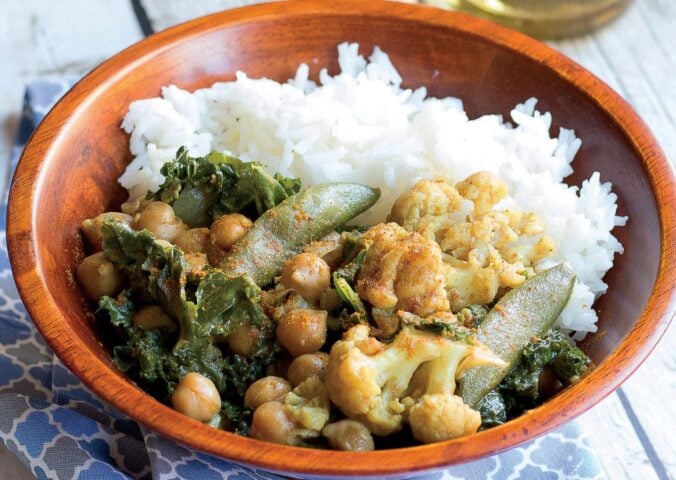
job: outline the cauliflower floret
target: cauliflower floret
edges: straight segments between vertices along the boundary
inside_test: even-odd
[[[491,211],[476,220],[449,225],[439,233],[441,249],[451,257],[445,259],[454,267],[447,277],[447,288],[451,303],[451,308],[455,311],[472,303],[486,304],[494,300],[499,288],[513,288],[518,286],[535,273],[531,266],[541,259],[553,253],[555,249],[554,243],[549,237],[543,236],[534,243],[526,240],[543,232],[542,221],[534,214],[511,210]]]
[[[319,438],[322,434],[322,430],[328,422],[330,415],[330,403],[326,387],[320,377],[311,376],[296,386],[294,390],[286,394],[283,399],[273,398],[256,406],[253,416],[249,434],[253,438],[286,445],[299,445],[308,440]]]
[[[420,364],[441,354],[445,343],[443,338],[406,329],[402,330],[388,346],[369,336],[369,327],[365,325],[357,325],[348,330],[342,340],[335,343],[331,350],[325,373],[326,386],[331,400],[346,416],[362,422],[376,435],[388,435],[401,429],[404,406],[399,400],[407,388],[409,380]]]
[[[393,223],[376,225],[364,234],[363,240],[371,244],[367,252],[364,264],[359,273],[357,281],[357,291],[361,298],[368,300],[374,307],[382,309],[399,309],[411,312],[421,316],[427,316],[439,311],[447,311],[450,307],[445,289],[448,266],[442,262],[442,254],[438,244],[414,232],[412,233]]]
[[[433,443],[471,434],[477,431],[481,423],[481,415],[463,402],[459,396],[443,394],[425,394],[409,411],[409,421],[414,438],[424,443]]]
[[[389,216],[388,221],[397,223],[408,230],[414,230],[420,232],[420,225],[426,217],[437,217],[460,210],[463,199],[447,178],[440,177],[435,179],[418,181],[413,187],[398,198],[393,205]]]
[[[508,196],[508,192],[507,185],[495,175],[489,172],[484,171],[480,171],[471,175],[464,180],[456,184],[455,188],[460,195],[468,200],[472,201],[474,205],[474,216],[480,216],[489,212],[493,207],[497,203]]]
[[[433,370],[435,374],[426,376],[423,381],[426,386],[426,393],[439,393],[450,394],[454,391],[456,378],[467,370],[466,366],[491,365],[503,367],[504,363],[473,337],[466,341],[457,341],[452,338],[416,329],[410,326],[404,326],[391,343],[386,345],[369,336],[369,328],[365,325],[357,325],[346,332],[344,339],[335,343],[331,351],[325,374],[326,385],[331,401],[348,417],[363,423],[376,435],[388,435],[401,429],[407,413],[407,403],[401,400],[405,393],[410,390],[410,381],[419,366],[426,362],[443,364],[444,372]]]
[[[254,410],[250,431],[250,437],[258,439],[288,445],[300,445],[306,440],[318,438],[322,435],[322,430],[328,422],[330,415],[330,403],[327,391],[323,381],[319,377],[313,376],[302,382],[292,391],[286,394],[283,401],[272,400],[261,404]]]
[[[311,376],[299,384],[293,391],[288,393],[284,400],[284,404],[291,420],[298,426],[308,430],[316,431],[318,435],[329,420],[330,408],[330,403],[327,391],[324,383],[318,376]]]
[[[460,436],[474,433],[481,424],[480,414],[464,403],[461,397],[454,395],[457,380],[461,378],[467,370],[479,366],[488,365],[504,368],[508,365],[496,356],[484,345],[476,341],[469,343],[455,341],[453,347],[444,354],[422,365],[416,372],[412,378],[408,392],[410,396],[402,401],[409,407],[407,418],[415,438],[426,443],[448,440]]]
[[[492,302],[496,296],[500,285],[499,279],[497,274],[492,268],[482,268],[469,262],[459,260],[449,255],[445,256],[445,260],[451,268],[448,271],[446,282],[446,289],[452,311],[457,312],[470,305],[485,305]]]
[[[537,215],[513,209],[493,210],[496,204],[508,196],[507,185],[492,173],[480,171],[473,174],[453,187],[448,179],[422,180],[395,202],[390,217],[408,229],[438,243],[443,253],[443,260],[447,266],[445,286],[451,310],[458,311],[468,305],[475,303],[485,304],[493,301],[501,288],[514,288],[534,273],[533,266],[542,259],[553,254],[555,250],[555,243],[544,234],[544,225]],[[462,214],[463,202],[471,202],[474,209]],[[421,315],[428,315],[433,312],[427,311]]]

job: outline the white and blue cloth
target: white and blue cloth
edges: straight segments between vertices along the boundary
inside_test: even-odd
[[[277,475],[245,467],[185,448],[122,415],[86,388],[56,357],[34,327],[17,293],[8,261],[5,237],[6,191],[0,210],[0,440],[40,479],[223,479],[234,480],[283,478]],[[518,448],[479,461],[416,477],[424,480],[461,479],[604,479],[605,475],[585,436],[574,423],[569,423],[561,429]],[[36,126],[51,107],[70,88],[71,80],[33,82],[28,85],[18,139],[6,173],[10,175],[16,165],[23,146]]]

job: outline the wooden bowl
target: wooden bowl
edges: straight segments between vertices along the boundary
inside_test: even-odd
[[[478,459],[513,447],[555,428],[594,405],[620,385],[650,353],[674,314],[675,244],[674,178],[667,160],[647,128],[625,101],[583,68],[548,47],[525,36],[469,16],[417,6],[368,0],[323,2],[303,1],[258,5],[201,18],[156,34],[106,61],[76,85],[43,121],[26,147],[11,186],[8,220],[9,253],[19,291],[38,329],[65,364],[96,393],[123,412],[163,434],[186,445],[240,463],[298,475],[379,475],[428,470]],[[298,63],[307,62],[315,76],[322,65],[337,73],[336,45],[346,40],[360,43],[364,53],[377,44],[389,54],[409,86],[427,85],[430,95],[462,97],[469,115],[499,112],[505,114],[517,103],[535,95],[539,100],[538,109],[552,111],[557,126],[572,127],[583,140],[571,182],[578,183],[598,169],[603,181],[611,181],[618,196],[619,214],[630,216],[628,225],[614,232],[626,249],[605,279],[611,287],[597,304],[600,315],[599,332],[581,344],[598,366],[589,376],[538,408],[506,424],[472,436],[436,444],[386,451],[351,453],[294,448],[244,438],[200,424],[151,398],[116,370],[92,328],[90,308],[73,280],[73,272],[84,253],[78,226],[83,219],[117,207],[126,197],[116,180],[130,160],[126,136],[119,127],[130,101],[160,94],[160,86],[174,83],[188,90],[207,86],[215,81],[233,79],[236,70],[280,80],[292,78]]]

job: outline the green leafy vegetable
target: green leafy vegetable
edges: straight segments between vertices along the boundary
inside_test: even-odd
[[[99,301],[99,308],[97,312],[106,312],[111,324],[116,327],[120,327],[126,331],[127,331],[133,326],[132,317],[135,307],[135,306],[132,300],[132,291],[127,289],[121,293],[117,300],[107,296],[103,296]]]
[[[258,327],[264,327],[269,323],[260,304],[260,288],[246,275],[230,279],[222,272],[217,270],[208,274],[200,283],[196,292],[198,328],[197,336],[226,336],[235,328],[241,325],[250,325]]]
[[[450,339],[451,340],[468,344],[473,344],[476,337],[475,333],[458,322],[448,322],[433,318],[422,318],[409,312],[399,312],[402,324],[414,327],[419,330],[427,331]]]
[[[354,235],[353,232],[344,232],[341,236],[341,240],[344,245],[343,255],[346,260],[347,264],[333,272],[332,277],[333,285],[341,299],[347,307],[343,310],[339,316],[339,321],[338,330],[346,330],[359,323],[368,324],[370,316],[364,303],[354,289],[357,275],[364,263],[366,251],[359,241],[360,235]],[[352,251],[347,258],[345,254]]]
[[[507,408],[503,396],[495,391],[490,391],[483,399],[479,401],[475,407],[476,410],[480,412],[482,423],[482,428],[485,429],[505,423],[507,420]]]
[[[588,370],[591,360],[583,351],[578,348],[571,346],[572,347],[562,349],[555,358],[551,365],[556,376],[565,383],[571,383],[583,375]]]
[[[249,431],[249,424],[252,413],[251,409],[237,405],[231,402],[224,401],[221,405],[221,409],[219,413],[213,417],[209,424],[214,427],[226,430],[229,430],[241,435],[248,435]]]
[[[524,348],[520,362],[516,366],[507,376],[503,382],[505,388],[521,397],[530,397],[535,400],[538,394],[537,390],[538,380],[543,369],[548,366],[552,367],[557,377],[564,383],[568,383],[584,374],[591,360],[578,348],[572,345],[567,336],[557,329],[552,329],[541,338],[531,342]]]
[[[334,285],[341,299],[351,307],[356,312],[365,315],[367,314],[366,309],[362,301],[346,280],[344,278],[338,277],[334,274]]]
[[[144,303],[154,303],[159,305],[176,321],[180,328],[180,338],[186,338],[192,328],[197,312],[195,303],[188,300],[186,289],[186,265],[181,249],[156,242],[152,234],[145,230],[137,232],[127,224],[108,217],[104,222],[101,229],[103,240],[103,250],[105,257],[124,273],[130,281],[132,290],[142,298],[149,300]]]
[[[494,413],[498,410],[496,397],[499,396],[504,407],[506,419],[517,417],[525,410],[537,406],[539,395],[539,381],[544,369],[551,368],[558,380],[565,384],[570,384],[586,372],[591,362],[589,358],[583,351],[571,344],[567,336],[559,330],[555,328],[550,330],[542,337],[530,342],[524,349],[519,361],[495,390],[489,393],[477,406],[482,415],[482,423],[485,427],[492,426],[496,418],[502,418]]]
[[[470,305],[465,307],[456,315],[459,322],[465,326],[469,328],[478,328],[485,318],[488,312],[488,308],[482,305]]]
[[[349,230],[342,229],[342,231],[337,230],[341,235],[340,241],[343,246],[342,261],[343,264],[349,264],[354,261],[356,256],[363,251],[368,248],[362,240],[362,236],[365,232],[362,227],[353,227]],[[364,255],[358,262],[358,266],[361,267],[364,261]],[[354,281],[354,276],[352,276],[349,280]]]
[[[333,275],[334,281],[335,283],[335,279],[342,279],[352,284],[355,283],[359,270],[363,267],[365,261],[367,250],[363,248],[355,255],[351,261],[342,267],[336,270]],[[351,247],[347,244],[344,251]]]
[[[120,368],[145,386],[158,398],[167,401],[179,380],[189,372],[196,372],[212,379],[227,407],[221,413],[223,422],[227,422],[233,429],[243,431],[242,419],[248,418],[248,413],[233,406],[240,403],[248,385],[265,374],[266,367],[273,362],[278,348],[274,334],[274,325],[265,314],[260,304],[261,290],[247,275],[229,279],[223,272],[215,270],[209,273],[196,285],[189,284],[185,273],[187,267],[180,249],[159,244],[148,231],[136,232],[124,223],[106,219],[102,228],[104,255],[129,277],[131,287],[116,300],[106,297],[101,298],[99,311],[107,315],[107,323],[123,331],[124,339],[113,348],[114,359]],[[142,304],[158,304],[179,326],[179,330],[164,328],[147,329],[133,324],[134,304],[132,298],[138,298]],[[248,357],[237,355],[220,346],[219,342],[235,329],[242,326],[254,327],[258,334],[258,348]]]
[[[277,174],[273,176],[267,173],[262,165],[256,162],[245,162],[222,153],[214,152],[204,157],[190,157],[186,148],[180,148],[177,153],[175,160],[164,165],[161,170],[166,179],[156,192],[147,194],[147,198],[159,200],[172,205],[177,216],[191,227],[209,226],[216,217],[226,213],[239,212],[253,204],[259,215],[276,205],[288,197],[300,191],[300,180],[295,178],[287,178]]]

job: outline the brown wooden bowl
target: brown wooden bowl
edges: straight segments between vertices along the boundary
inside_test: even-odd
[[[675,193],[673,172],[647,127],[624,100],[591,74],[552,49],[525,36],[468,16],[424,7],[368,0],[323,2],[305,1],[259,5],[204,17],[151,36],[102,64],[73,88],[42,122],[26,148],[12,183],[8,217],[9,253],[19,291],[38,329],[65,364],[96,393],[123,412],[159,432],[186,445],[239,463],[295,474],[370,476],[427,470],[478,459],[515,446],[555,428],[594,405],[620,385],[648,355],[666,329],[674,312],[675,248]],[[272,444],[238,436],[203,425],[154,400],[117,371],[92,328],[91,311],[71,275],[84,254],[78,227],[83,219],[117,207],[126,197],[116,181],[130,159],[126,136],[119,127],[130,101],[160,94],[160,86],[173,83],[189,89],[207,86],[217,80],[232,79],[236,70],[280,80],[292,78],[298,63],[307,62],[315,76],[322,65],[337,72],[336,44],[347,40],[361,43],[363,53],[378,45],[388,52],[409,86],[427,85],[430,95],[462,97],[470,115],[499,112],[505,114],[517,103],[533,95],[541,100],[537,108],[552,111],[556,124],[574,128],[583,141],[570,182],[578,183],[597,169],[618,195],[619,215],[629,215],[629,224],[615,232],[626,249],[606,278],[610,288],[597,304],[600,315],[599,330],[581,345],[599,367],[581,381],[534,410],[502,426],[467,437],[431,445],[365,453],[310,450]]]

